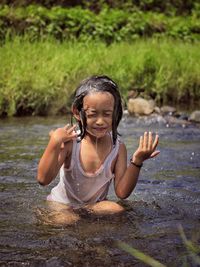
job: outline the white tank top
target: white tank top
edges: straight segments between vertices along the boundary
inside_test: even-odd
[[[111,170],[111,165],[118,153],[120,141],[117,139],[115,144],[110,152],[101,166],[96,172],[91,174],[84,171],[81,165],[80,158],[80,149],[81,143],[75,140],[73,143],[72,153],[70,166],[68,169],[64,167],[64,163],[60,170],[60,180],[57,186],[54,187],[51,191],[50,198],[51,200],[59,202],[73,206],[77,206],[85,204],[94,203],[101,201],[105,199],[108,193],[110,183],[114,176]]]

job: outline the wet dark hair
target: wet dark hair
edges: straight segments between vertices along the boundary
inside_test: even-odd
[[[85,96],[93,92],[109,92],[114,98],[114,108],[112,118],[112,131],[113,141],[114,145],[116,143],[117,135],[118,135],[117,128],[121,119],[123,114],[121,96],[117,85],[113,80],[106,76],[92,76],[82,81],[78,87],[77,88],[74,94],[74,100],[72,104],[72,109],[74,108],[78,110],[82,121],[78,121],[79,127],[81,132],[80,133],[80,138],[83,139],[86,133],[86,128],[87,124],[85,111],[83,109],[83,100]]]

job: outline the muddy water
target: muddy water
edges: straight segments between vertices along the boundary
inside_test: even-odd
[[[200,127],[193,125],[186,126],[176,125],[167,125],[161,120],[132,119],[127,117],[123,119],[120,128],[121,137],[127,145],[129,155],[136,149],[138,137],[146,130],[151,130],[160,134],[159,150],[162,152],[158,158],[147,161],[142,169],[139,181],[135,190],[127,200],[122,202],[127,211],[123,216],[115,217],[99,218],[82,214],[82,219],[72,226],[47,224],[41,218],[41,214],[49,213],[45,199],[47,195],[58,180],[47,187],[40,187],[35,180],[37,165],[42,152],[47,143],[49,130],[61,126],[66,122],[66,118],[29,118],[4,120],[0,120],[0,266],[102,266],[147,266],[118,247],[117,241],[122,241],[150,255],[168,266],[182,266],[187,263],[191,266],[196,266],[184,246],[177,227],[181,224],[187,237],[197,244],[200,239]],[[113,200],[117,200],[112,187],[108,197]]]

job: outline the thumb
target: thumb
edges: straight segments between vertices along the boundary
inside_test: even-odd
[[[152,153],[150,157],[151,158],[153,158],[157,156],[160,152],[161,151],[156,151]]]

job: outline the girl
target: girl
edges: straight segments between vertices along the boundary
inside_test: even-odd
[[[60,180],[57,186],[53,188],[47,199],[56,204],[56,208],[61,207],[61,210],[65,209],[65,216],[64,220],[72,221],[77,219],[72,216],[75,208],[80,206],[98,214],[103,214],[118,213],[124,210],[119,204],[106,199],[110,183],[114,179],[114,186],[117,197],[124,199],[128,197],[136,186],[140,170],[144,160],[157,156],[160,152],[155,150],[158,144],[158,135],[153,138],[151,132],[146,132],[140,137],[139,146],[127,164],[127,153],[125,145],[118,137],[117,129],[123,113],[121,99],[118,87],[116,83],[106,76],[93,76],[83,81],[75,92],[74,100],[72,106],[72,113],[79,126],[80,134],[76,133],[76,125],[72,126],[68,125],[62,128],[58,128],[50,134],[50,140],[38,166],[38,171],[37,180],[42,185],[48,185],[57,175],[60,170]]]

